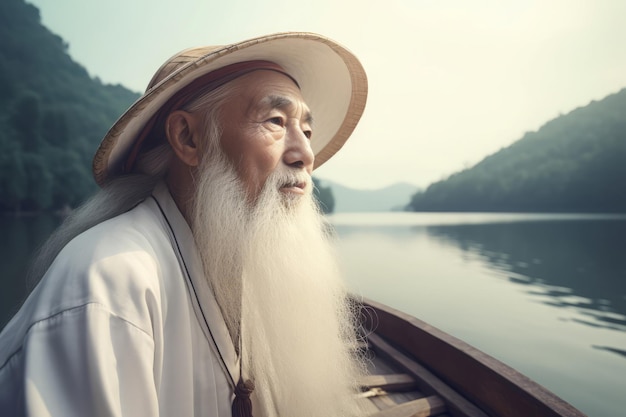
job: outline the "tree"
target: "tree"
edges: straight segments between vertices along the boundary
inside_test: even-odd
[[[52,196],[51,207],[58,209],[65,208],[66,206],[75,207],[81,203],[84,199],[94,191],[95,187],[91,178],[91,174],[83,164],[78,153],[71,149],[64,149],[51,147],[46,153],[50,168],[50,173],[53,179],[52,186]]]
[[[39,155],[30,153],[25,153],[22,158],[24,167],[26,183],[25,185],[26,193],[24,197],[24,208],[31,210],[44,210],[50,208],[52,204],[53,186],[53,177],[50,172],[47,164],[43,157]]]
[[[16,212],[20,212],[20,204],[26,195],[25,170],[22,161],[21,154],[13,142],[0,142],[0,210],[11,210]]]
[[[43,114],[41,126],[41,135],[45,142],[56,147],[62,148],[66,148],[70,146],[70,131],[67,118],[65,112],[59,109],[48,109]]]
[[[16,140],[21,144],[22,149],[26,152],[34,153],[37,152],[41,144],[40,132],[41,114],[41,99],[37,94],[31,91],[24,91],[17,98],[11,112],[9,119],[10,125],[14,131]]]

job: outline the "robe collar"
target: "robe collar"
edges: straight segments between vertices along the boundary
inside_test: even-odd
[[[208,341],[214,349],[216,354],[220,359],[234,389],[240,376],[239,358],[237,354],[221,311],[207,280],[204,276],[202,264],[191,229],[179,210],[170,193],[165,183],[161,182],[155,188],[152,195],[168,226],[171,243],[181,266],[183,275],[185,276],[191,302],[198,321]]]

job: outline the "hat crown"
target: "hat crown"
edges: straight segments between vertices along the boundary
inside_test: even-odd
[[[146,90],[147,91],[153,88],[179,69],[184,66],[190,63],[198,60],[198,58],[205,56],[223,47],[224,46],[205,46],[201,47],[190,48],[182,51],[173,56],[164,63],[156,72],[150,81]]]

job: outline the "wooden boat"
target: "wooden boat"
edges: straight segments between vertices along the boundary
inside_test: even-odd
[[[505,416],[509,417],[560,416],[585,416],[581,412],[543,387],[506,365],[462,341],[411,316],[371,300],[362,300],[365,328],[372,329],[373,333],[367,335],[367,353],[371,366],[371,374],[362,381],[362,400],[373,417],[412,417],[416,416],[469,417]]]

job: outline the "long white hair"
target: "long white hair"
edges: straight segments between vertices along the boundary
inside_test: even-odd
[[[160,144],[145,152],[139,153],[133,173],[115,178],[107,183],[83,204],[71,212],[57,229],[52,234],[36,253],[27,274],[27,281],[33,288],[44,274],[63,247],[79,234],[100,223],[130,210],[151,195],[157,183],[164,179],[167,174],[171,159],[174,155],[173,151],[164,136],[164,132],[156,132],[150,139]],[[207,136],[213,139],[209,145],[212,149],[219,147],[219,138],[220,134],[218,116],[222,103],[229,96],[230,85],[228,84],[208,92],[200,90],[182,109],[191,112],[203,112],[205,128],[210,129],[212,133]]]

